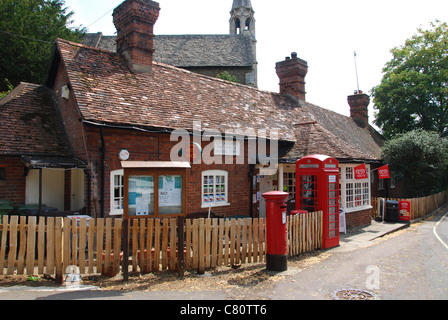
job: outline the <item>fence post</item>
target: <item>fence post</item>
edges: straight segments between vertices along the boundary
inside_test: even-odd
[[[177,237],[178,239],[178,273],[179,277],[183,277],[184,275],[185,268],[184,249],[185,244],[184,229],[185,220],[184,217],[178,217]]]
[[[129,220],[124,218],[122,231],[123,237],[123,261],[122,266],[123,280],[124,282],[128,282],[129,278]]]
[[[55,243],[55,259],[56,271],[55,275],[56,283],[61,284],[64,282],[63,275],[64,270],[63,269],[64,244],[63,243],[63,218],[62,218],[57,217],[55,221],[55,237],[54,235]]]

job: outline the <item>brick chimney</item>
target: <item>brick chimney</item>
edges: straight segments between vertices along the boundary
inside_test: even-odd
[[[355,91],[355,95],[348,96],[348,101],[350,108],[351,118],[361,127],[367,127],[369,124],[368,106],[370,102],[370,97],[366,94],[361,91]]]
[[[285,61],[278,62],[276,65],[276,71],[278,76],[280,80],[280,93],[283,94],[292,96],[298,103],[301,107],[306,104],[305,78],[308,72],[308,66],[307,62],[297,57],[297,53],[293,52],[290,57],[286,57]]]
[[[159,14],[160,8],[158,3],[150,0],[126,0],[113,11],[113,21],[117,30],[117,52],[124,55],[128,60],[133,71],[143,73],[152,71],[153,55],[154,51],[153,42],[154,35],[153,30],[154,25],[158,18]]]

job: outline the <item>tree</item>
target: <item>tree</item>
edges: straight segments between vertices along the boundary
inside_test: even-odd
[[[237,77],[232,74],[231,73],[227,71],[224,71],[222,72],[216,76],[217,78],[228,81],[237,83]]]
[[[383,158],[390,166],[391,171],[395,173],[397,179],[405,184],[407,191],[406,197],[413,197],[430,195],[446,189],[447,185],[448,161],[448,139],[440,137],[439,134],[418,129],[402,134],[396,136],[385,143],[382,150],[383,154]]]
[[[0,0],[0,74],[2,78],[8,78],[12,85],[16,86],[21,81],[43,84],[48,73],[54,42],[58,37],[73,41],[80,41],[86,28],[70,28],[72,12],[67,12],[65,5],[65,0]],[[0,91],[8,90],[6,84],[0,83]]]
[[[385,137],[390,138],[396,134],[410,131],[418,128],[430,131],[435,131],[444,136],[448,136],[448,24],[435,21],[429,30],[418,29],[418,33],[406,41],[404,45],[392,49],[393,59],[386,64],[383,70],[384,75],[380,84],[372,89],[373,100],[377,111],[375,122],[382,130]]]
[[[3,92],[0,91],[0,100],[7,96],[14,88],[11,83],[10,83],[8,79],[5,78],[4,80],[7,87],[7,90]]]

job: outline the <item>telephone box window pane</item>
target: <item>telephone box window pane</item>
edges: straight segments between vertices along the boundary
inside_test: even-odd
[[[4,181],[5,180],[6,170],[5,168],[0,168],[0,181]]]
[[[182,176],[167,175],[165,176],[159,176],[159,195],[158,199],[159,207],[159,215],[167,215],[182,214],[183,208],[183,203]]]
[[[304,175],[300,177],[300,189],[301,209],[306,210],[312,212],[317,210],[317,176],[311,175]]]
[[[129,207],[128,210],[130,216],[150,216],[154,215],[154,176],[129,176],[129,192],[128,203]]]

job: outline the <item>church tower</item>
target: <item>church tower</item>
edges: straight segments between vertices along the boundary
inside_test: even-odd
[[[240,35],[247,39],[248,45],[245,49],[250,51],[249,57],[252,57],[251,62],[251,72],[245,74],[246,79],[245,84],[251,85],[256,87],[258,86],[257,73],[257,66],[258,64],[256,56],[256,43],[257,43],[255,35],[255,18],[254,16],[255,12],[252,7],[251,0],[233,0],[232,8],[230,13],[231,17],[229,22],[230,24],[230,35]]]
[[[240,34],[249,33],[255,40],[255,24],[254,11],[250,0],[233,0],[232,9],[230,13],[231,14],[230,23],[230,34]]]

